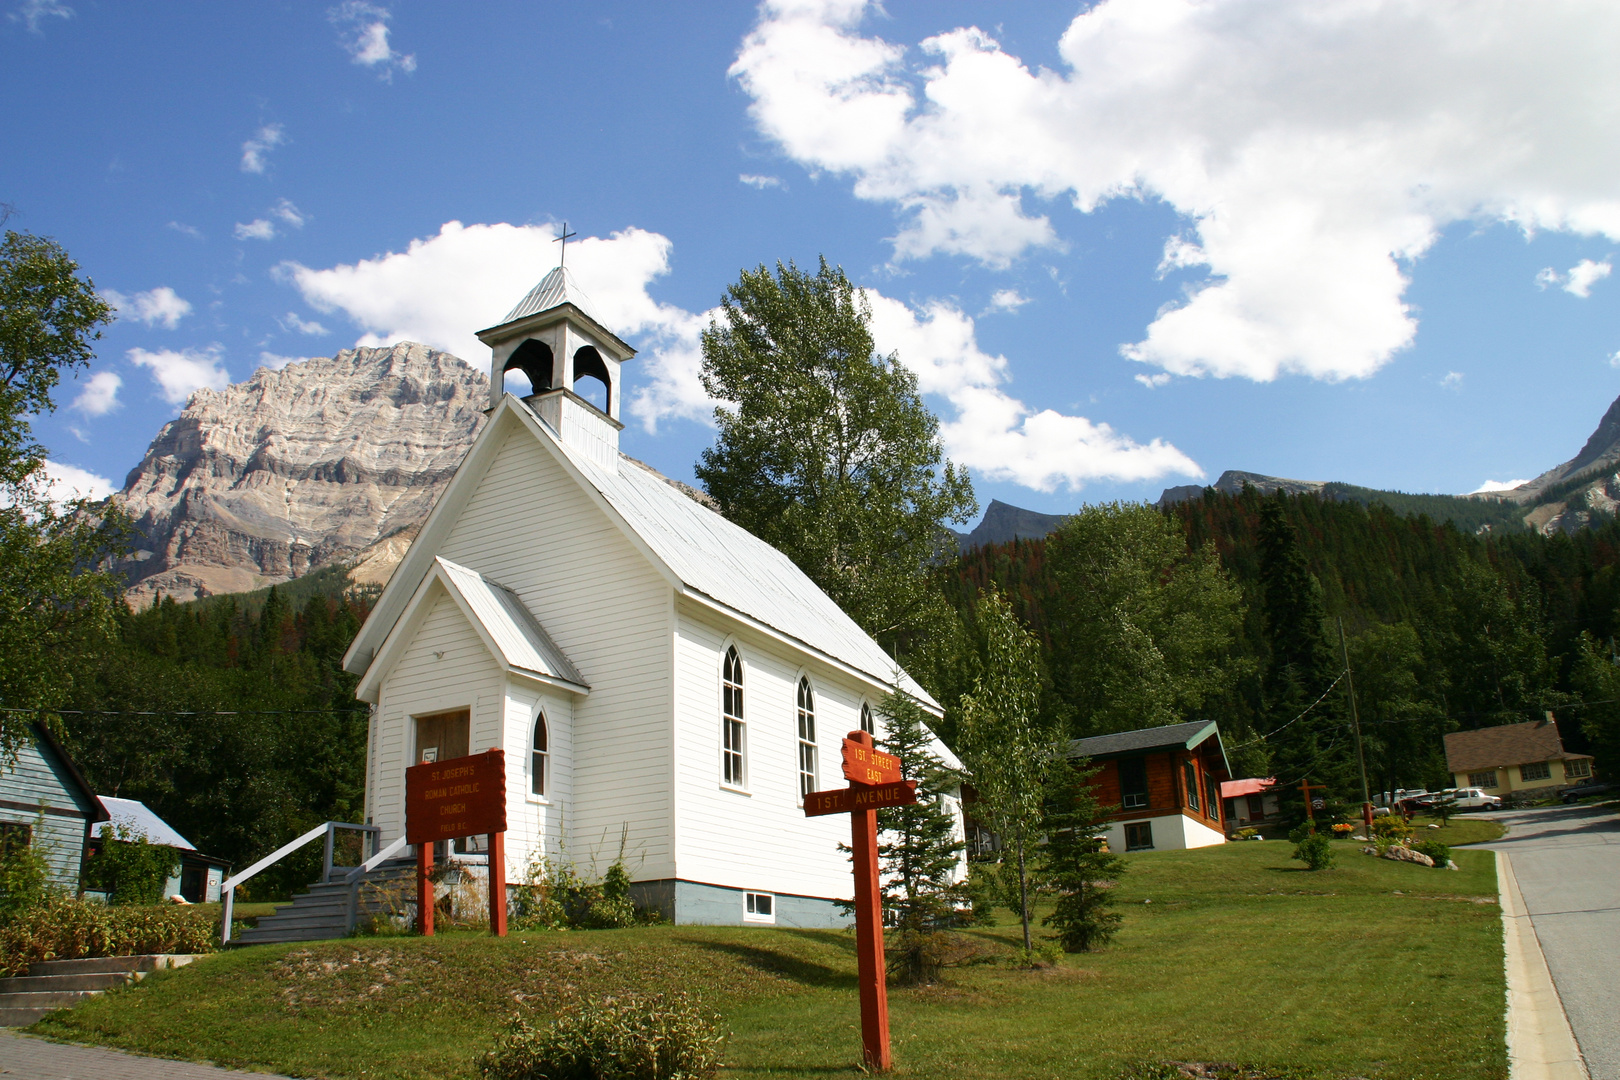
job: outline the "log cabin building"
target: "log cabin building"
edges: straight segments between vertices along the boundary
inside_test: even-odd
[[[1198,721],[1092,737],[1070,742],[1070,757],[1086,757],[1099,769],[1091,782],[1098,800],[1105,806],[1118,806],[1106,834],[1110,851],[1184,849],[1225,843],[1225,824],[1222,817],[1221,784],[1232,777],[1216,722]]]

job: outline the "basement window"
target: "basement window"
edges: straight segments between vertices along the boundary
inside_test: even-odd
[[[1151,826],[1150,822],[1131,823],[1124,826],[1127,851],[1149,850],[1154,847]]]
[[[745,892],[745,905],[744,920],[748,922],[775,923],[774,904],[774,895],[766,893]]]

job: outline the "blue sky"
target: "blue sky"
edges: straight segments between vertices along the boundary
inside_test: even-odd
[[[828,0],[722,3],[302,4],[219,5],[3,0],[0,24],[0,200],[17,207],[10,226],[56,237],[122,309],[88,372],[37,427],[56,464],[119,483],[194,388],[244,379],[260,366],[408,336],[487,364],[470,333],[495,321],[555,263],[554,224],[565,219],[581,234],[568,258],[605,318],[642,352],[630,369],[625,450],[683,479],[712,435],[697,379],[696,334],[740,267],[825,254],[869,290],[880,344],[917,370],[953,458],[972,469],[979,496],[1057,513],[1091,501],[1140,498],[1232,468],[1417,491],[1466,492],[1489,480],[1525,479],[1572,456],[1620,389],[1620,279],[1609,274],[1620,238],[1620,79],[1605,46],[1620,38],[1620,7],[1560,0],[1533,5],[1282,0],[1108,0],[1094,5]]]

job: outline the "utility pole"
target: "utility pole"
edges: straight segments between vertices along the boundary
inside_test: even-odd
[[[1347,647],[1347,642],[1341,617],[1336,617],[1341,643],[1341,650],[1349,698],[1352,724],[1355,739],[1363,800],[1362,814],[1365,831],[1365,836],[1372,837],[1373,817],[1360,728],[1356,698]]]

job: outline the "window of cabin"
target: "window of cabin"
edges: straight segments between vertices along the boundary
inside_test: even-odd
[[[1521,779],[1526,782],[1550,779],[1550,763],[1544,762],[1524,764],[1520,766]]]
[[[1124,826],[1126,845],[1126,851],[1132,851],[1152,849],[1154,845],[1151,826],[1150,822],[1128,824]]]
[[[533,733],[533,747],[531,759],[531,794],[543,798],[547,797],[549,788],[549,734],[546,716],[542,713],[537,716]]]
[[[32,824],[19,822],[0,822],[0,858],[4,857],[28,848],[31,844],[32,832]]]
[[[417,763],[442,761],[468,755],[470,751],[470,710],[465,708],[415,717]]]
[[[1118,763],[1118,771],[1120,776],[1122,808],[1126,810],[1148,808],[1149,802],[1147,764],[1143,757],[1121,759]]]
[[[1498,778],[1496,770],[1484,771],[1486,772],[1472,772],[1468,774],[1468,782],[1470,786],[1488,789],[1496,787]]]
[[[817,751],[815,725],[815,709],[814,692],[807,678],[802,676],[798,684],[797,697],[798,764],[801,798],[817,789]]]
[[[744,708],[743,666],[735,647],[729,647],[725,655],[723,664],[722,723],[722,777],[725,784],[741,788],[745,786],[746,726]]]
[[[1565,760],[1565,772],[1566,778],[1585,778],[1591,776],[1591,764],[1589,760],[1583,759]]]
[[[745,892],[744,921],[774,923],[774,895],[765,893]]]
[[[1215,820],[1220,820],[1220,811],[1219,784],[1211,774],[1205,773],[1204,778],[1206,804],[1209,808],[1208,816]]]
[[[1200,809],[1197,774],[1195,767],[1190,760],[1182,761],[1182,768],[1185,787],[1187,805],[1194,810]]]
[[[873,713],[868,703],[862,702],[860,710],[859,724],[861,731],[875,736],[875,722]]]

